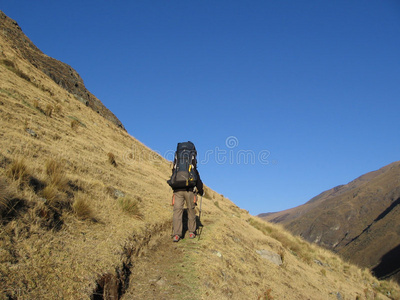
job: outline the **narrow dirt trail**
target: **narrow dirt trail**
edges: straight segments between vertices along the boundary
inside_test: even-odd
[[[170,232],[166,232],[139,258],[134,262],[130,279],[129,288],[121,299],[125,300],[132,299],[196,299],[200,299],[199,282],[196,269],[196,257],[200,252],[201,240],[184,238],[177,243],[172,242],[172,238],[170,238]]]

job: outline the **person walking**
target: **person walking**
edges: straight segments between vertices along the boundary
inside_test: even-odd
[[[204,195],[204,190],[203,183],[197,168],[197,152],[193,143],[189,141],[188,142],[178,143],[177,149],[175,155],[171,178],[168,183],[173,190],[173,198],[172,202],[173,208],[173,241],[178,242],[183,236],[183,217],[184,205],[186,204],[187,209],[189,238],[192,239],[196,237],[196,213],[195,208],[197,204],[197,194]]]

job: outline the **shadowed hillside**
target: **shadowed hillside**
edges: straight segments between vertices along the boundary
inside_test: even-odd
[[[400,227],[400,162],[395,162],[376,171],[368,173],[345,185],[340,186],[322,193],[305,204],[295,208],[275,213],[260,215],[265,220],[282,224],[293,233],[301,236],[307,240],[316,243],[341,254],[341,255],[363,267],[374,268],[376,275],[383,278],[391,276],[399,281],[400,264],[397,259],[388,260],[400,245],[399,231]],[[390,268],[383,266],[389,264]]]
[[[268,223],[250,215],[223,196],[207,188],[203,203],[202,223],[204,227],[200,239],[190,240],[186,238],[178,243],[171,243],[171,191],[166,182],[170,175],[171,163],[146,147],[113,122],[99,114],[74,96],[68,88],[57,83],[16,49],[6,30],[0,30],[0,252],[0,299],[319,299],[399,299],[400,289],[394,282],[376,280],[367,269],[361,269],[342,260],[334,254],[288,233],[280,226]],[[172,150],[178,141],[171,141]]]

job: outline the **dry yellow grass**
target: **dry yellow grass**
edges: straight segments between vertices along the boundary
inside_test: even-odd
[[[74,212],[79,219],[84,220],[95,220],[93,212],[91,208],[90,201],[88,201],[83,193],[80,192],[75,195],[75,198],[72,206]]]
[[[74,120],[71,121],[71,128],[76,131],[77,131],[79,126],[80,125],[78,121],[74,119]]]
[[[114,154],[111,152],[110,152],[107,154],[109,163],[114,166],[117,167],[116,159]]]
[[[0,215],[2,218],[5,217],[11,208],[11,199],[13,198],[12,194],[9,189],[6,181],[2,178],[0,178]]]
[[[399,299],[399,287],[393,282],[378,281],[369,273],[343,261],[335,255],[294,237],[278,226],[262,222],[236,206],[230,200],[207,188],[203,203],[202,222],[204,226],[200,240],[185,240],[173,245],[170,239],[172,210],[170,205],[171,191],[166,182],[170,174],[171,164],[126,133],[81,103],[33,66],[20,59],[19,52],[7,46],[0,34],[1,59],[8,62],[0,65],[0,178],[7,178],[7,192],[0,184],[2,214],[0,233],[0,299],[90,299],[94,293],[105,293],[102,283],[118,282],[122,299],[137,299],[139,295],[149,293],[150,298],[162,295],[166,299],[336,299],[339,292],[343,299]],[[283,264],[279,266],[260,256],[256,250],[269,250],[281,256]],[[3,217],[10,198],[20,200],[15,202],[13,214]],[[40,112],[39,107],[57,107],[50,115]],[[15,69],[29,75],[30,81],[16,73]],[[154,258],[163,268],[153,264],[150,258]],[[173,148],[177,141],[170,141]],[[114,164],[109,159],[112,153]]]
[[[27,167],[24,159],[15,159],[10,165],[7,169],[6,173],[8,177],[9,177],[14,180],[25,181],[27,180],[29,176],[28,169]]]
[[[67,188],[68,184],[68,180],[66,177],[64,167],[62,163],[52,158],[48,160],[47,160],[45,164],[45,170],[48,177],[49,184],[54,186],[59,190],[64,192]]]
[[[120,197],[119,199],[118,197],[118,202],[121,207],[122,210],[127,213],[140,219],[141,217],[142,219],[142,214],[141,214],[139,205],[138,201],[128,198],[124,197]]]

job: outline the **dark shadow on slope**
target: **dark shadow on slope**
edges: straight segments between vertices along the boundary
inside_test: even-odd
[[[390,277],[393,277],[396,281],[400,283],[400,244],[382,256],[380,263],[375,267],[372,270],[373,273],[377,278],[382,279],[386,279]]]
[[[386,209],[370,224],[358,235],[348,242],[345,246],[347,246],[351,243],[358,239],[361,235],[369,230],[372,225],[385,217],[398,205],[400,204],[400,198],[398,198],[398,199],[392,202],[390,206]]]
[[[182,219],[182,223],[183,221],[182,226],[183,224],[182,229],[183,227],[182,232],[182,238],[184,238],[186,233],[188,230],[188,214],[187,209],[185,209],[183,210]]]
[[[186,207],[183,211],[182,221],[183,223],[182,237],[185,237],[186,232],[188,232],[188,213]],[[198,215],[196,215],[196,231],[197,235],[200,235],[203,227],[203,225]]]
[[[377,217],[374,221],[375,222],[376,222],[382,219],[389,213],[390,213],[391,210],[393,210],[393,208],[400,204],[400,198],[398,198],[398,199],[392,202],[390,206]]]
[[[10,198],[12,199],[7,199],[7,203],[0,203],[0,224],[5,225],[14,220],[19,216],[27,212],[29,207],[28,203],[25,199],[15,198]]]
[[[32,176],[31,176],[29,180],[29,184],[34,190],[34,191],[36,194],[43,190],[46,186],[46,184],[38,179]]]
[[[201,232],[202,234],[203,224],[201,222],[200,217],[198,216],[196,216],[196,234],[198,238],[198,240],[200,240]]]

